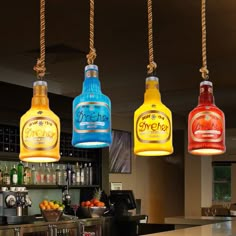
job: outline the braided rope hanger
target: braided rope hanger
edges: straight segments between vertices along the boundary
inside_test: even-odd
[[[153,47],[153,31],[152,27],[153,23],[152,18],[152,0],[147,0],[148,16],[148,39],[149,57],[149,64],[147,66],[148,71],[147,72],[148,74],[152,74],[155,70],[157,68],[157,64],[154,62]]]
[[[90,43],[89,48],[90,46],[90,51],[87,55],[86,58],[87,56],[87,63],[89,64],[93,64],[96,57],[96,49],[94,47],[94,0],[90,0],[90,37],[89,41]]]
[[[45,62],[45,0],[40,0],[40,58],[37,59],[37,62],[33,69],[35,70],[37,74],[37,78],[42,80],[42,79],[44,76],[46,71]]]
[[[200,69],[201,75],[203,79],[207,80],[209,78],[208,73],[209,75],[209,72],[207,68],[207,63],[206,46],[206,0],[202,0],[201,3],[201,15],[202,33],[202,67]]]

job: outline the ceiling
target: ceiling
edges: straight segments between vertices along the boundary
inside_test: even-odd
[[[112,112],[113,116],[132,117],[134,112],[143,102],[147,72],[146,67],[148,63],[147,24],[147,13],[146,0],[128,0],[111,1],[99,0],[95,2],[95,46],[97,53],[96,63],[99,67],[101,84],[103,92],[110,97],[112,104]],[[196,106],[199,88],[199,84],[202,80],[199,70],[201,66],[201,0],[153,0],[154,59],[157,64],[157,73],[160,83],[160,89],[163,103],[170,108],[174,116],[186,121],[189,111]],[[81,88],[89,45],[89,0],[51,0],[46,2],[46,62],[47,72],[45,79],[48,83],[49,91],[71,97],[75,97],[81,93]],[[1,26],[0,48],[0,77],[2,81],[30,87],[36,78],[33,68],[39,55],[39,1],[20,0],[22,1],[2,1],[1,6],[0,22]],[[210,79],[213,83],[216,103],[226,114],[226,125],[230,126],[228,120],[235,121],[236,93],[236,0],[208,0],[206,5],[207,35],[207,59]]]

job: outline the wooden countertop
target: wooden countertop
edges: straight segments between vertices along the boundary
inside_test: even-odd
[[[213,216],[205,216],[193,217],[181,216],[177,216],[175,217],[169,217],[165,218],[165,223],[170,224],[176,224],[181,225],[179,224],[188,225],[203,225],[215,223],[218,223],[226,221],[231,221],[236,219],[235,217],[231,217]]]
[[[150,234],[144,235],[147,236],[231,236],[236,235],[236,218],[234,217],[215,217],[211,216],[207,217],[208,216],[196,217],[188,217],[181,216],[177,217],[170,217],[165,219],[165,223],[176,224],[197,225],[202,225],[200,226],[188,227],[186,228],[169,231]]]
[[[145,235],[146,236],[231,236],[236,235],[236,221],[226,221],[226,222],[210,224],[208,225],[198,226],[189,228],[181,229],[170,231]]]

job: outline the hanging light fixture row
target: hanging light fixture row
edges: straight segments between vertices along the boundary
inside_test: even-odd
[[[159,90],[159,81],[155,74],[157,65],[154,61],[153,50],[153,41],[152,18],[152,0],[147,0],[148,18],[148,33],[149,55],[149,62],[146,81],[146,90],[144,96],[144,103],[135,111],[134,116],[134,153],[139,156],[160,156],[169,155],[173,152],[172,137],[172,116],[171,112],[161,101],[161,96]]]
[[[49,107],[49,101],[47,95],[47,82],[42,80],[46,73],[45,62],[45,0],[40,0],[40,56],[34,69],[36,71],[38,80],[33,83],[33,95],[31,107],[21,118],[20,123],[20,160],[28,162],[52,162],[60,160],[59,146],[60,142],[60,121],[57,115],[52,112]],[[98,76],[98,66],[93,63],[96,57],[96,51],[94,47],[94,0],[90,0],[90,51],[87,56],[87,61],[88,65],[85,68],[85,78],[83,84],[82,93],[73,99],[73,121],[72,146],[79,148],[96,148],[107,147],[112,143],[111,114],[111,103],[109,98],[102,93],[100,82]],[[139,156],[161,156],[173,154],[172,133],[172,116],[171,112],[161,101],[161,97],[159,89],[159,79],[155,76],[157,65],[154,60],[153,50],[152,9],[152,0],[147,0],[148,18],[148,33],[149,63],[147,67],[146,90],[144,96],[144,103],[134,112],[134,153]],[[200,70],[204,81],[200,83],[200,93],[198,106],[189,113],[188,122],[188,152],[195,155],[215,155],[225,153],[225,122],[224,113],[214,104],[213,89],[212,82],[208,81],[208,75],[206,55],[206,33],[205,10],[205,0],[202,0],[202,58],[203,64]]]
[[[20,122],[20,152],[19,156],[20,160],[27,162],[55,162],[60,160],[60,152],[59,148],[60,142],[60,121],[57,115],[53,113],[50,109],[49,104],[49,100],[47,94],[47,82],[42,80],[46,73],[45,62],[45,0],[40,0],[40,56],[34,69],[36,71],[38,80],[34,82],[33,87],[33,95],[31,104],[31,108],[21,117]]]
[[[198,105],[189,113],[188,122],[188,152],[194,155],[215,155],[222,154],[226,151],[225,142],[225,120],[224,113],[215,105],[213,93],[213,86],[212,82],[208,81],[209,77],[209,72],[207,68],[206,43],[206,4],[206,0],[202,0],[201,3],[202,35],[202,67],[200,70],[203,80],[200,84],[200,94],[198,100]]]

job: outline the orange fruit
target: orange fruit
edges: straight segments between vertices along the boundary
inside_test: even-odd
[[[90,206],[91,202],[90,201],[86,201],[85,204],[85,206]]]
[[[48,200],[43,200],[43,204],[46,205],[48,205],[49,201],[48,203]]]
[[[93,202],[95,205],[100,201],[98,199],[94,199]]]
[[[42,203],[39,204],[40,209],[44,210],[45,209],[45,205]]]
[[[100,202],[96,204],[98,205],[96,206],[100,207],[104,207],[105,206],[104,202]]]
[[[54,202],[51,201],[47,204],[52,208],[54,207]]]
[[[50,205],[46,205],[45,208],[46,210],[50,210],[51,209]]]

